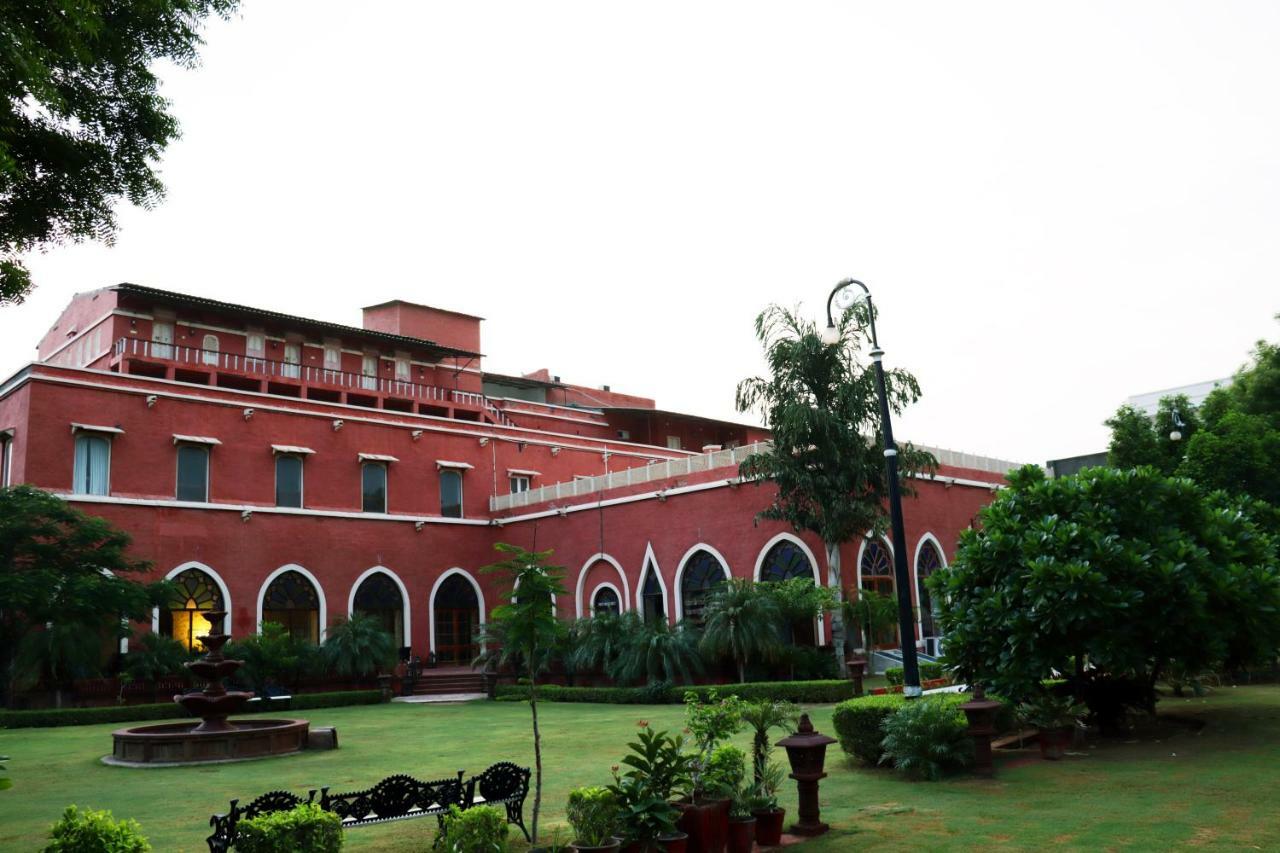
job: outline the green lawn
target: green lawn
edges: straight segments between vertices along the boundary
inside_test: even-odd
[[[822,786],[824,815],[836,828],[829,836],[804,848],[813,851],[1000,848],[1019,849],[1052,845],[1080,849],[1151,849],[1186,846],[1279,849],[1280,840],[1280,687],[1222,688],[1205,699],[1163,700],[1161,714],[1204,720],[1202,731],[1165,721],[1138,742],[1105,742],[1058,763],[1041,761],[1029,751],[1002,757],[999,777],[993,782],[966,778],[940,783],[907,783],[887,771],[850,767],[836,747],[827,761],[830,775]],[[392,772],[437,779],[461,767],[474,772],[501,758],[531,763],[528,708],[518,703],[475,703],[461,706],[386,705],[307,712],[314,724],[338,726],[342,749],[287,758],[201,768],[134,770],[102,766],[97,759],[109,749],[112,725],[0,731],[0,754],[6,754],[14,787],[0,794],[0,850],[38,849],[49,825],[69,802],[137,818],[157,850],[202,850],[208,816],[234,796],[249,798],[276,787],[302,791],[325,784],[341,788],[363,787]],[[606,782],[639,718],[664,727],[679,727],[683,714],[679,706],[542,705],[548,778],[545,823],[562,824],[565,793],[575,785]],[[427,850],[434,826],[430,818],[350,831],[348,845],[356,850]],[[830,732],[830,706],[813,709],[815,726]],[[783,803],[794,814],[794,793]]]

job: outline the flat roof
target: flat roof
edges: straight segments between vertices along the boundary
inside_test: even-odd
[[[404,336],[308,318],[262,309],[125,282],[109,288],[123,294],[145,298],[161,303],[241,314],[287,324],[296,328],[309,330],[319,333],[331,333],[374,340],[388,344],[430,350],[438,357],[454,356],[472,358],[482,354],[447,346],[428,340]]]
[[[515,387],[528,388],[558,388],[567,387],[562,383],[550,382],[523,376],[496,373],[485,370],[482,374],[483,379]]]
[[[599,406],[598,408],[604,413],[659,415],[686,419],[690,419],[737,428],[748,429],[755,429],[770,432],[766,427],[756,425],[733,422],[717,418],[706,417],[694,414],[652,408],[611,406]]]
[[[482,321],[486,319],[480,316],[454,310],[437,307],[402,299],[392,299],[386,301],[367,306],[363,306],[362,310],[369,310],[394,305],[401,305],[426,309],[439,312]]]

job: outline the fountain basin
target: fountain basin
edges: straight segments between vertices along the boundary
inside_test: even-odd
[[[204,763],[238,761],[294,754],[306,748],[310,721],[298,719],[247,719],[227,721],[227,728],[215,731],[195,731],[202,723],[198,720],[124,728],[113,732],[113,754],[102,759],[104,763],[121,766],[171,766]]]

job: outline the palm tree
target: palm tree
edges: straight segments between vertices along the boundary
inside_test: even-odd
[[[641,626],[641,621],[634,611],[619,615],[611,613],[603,613],[579,620],[572,629],[576,637],[575,647],[571,656],[574,669],[586,671],[607,671],[622,653],[629,640]]]
[[[780,648],[779,626],[783,617],[775,597],[766,594],[754,583],[745,579],[731,578],[714,591],[702,613],[702,636],[699,647],[708,654],[726,654],[732,657],[737,667],[739,683],[745,682],[745,666],[751,657],[772,658]]]
[[[794,731],[800,712],[799,706],[787,700],[762,699],[744,704],[741,714],[741,720],[753,730],[753,765],[755,782],[759,785],[771,751],[769,732],[776,727],[788,732]]]
[[[366,613],[355,613],[347,620],[339,620],[329,628],[322,650],[324,660],[331,670],[341,675],[367,677],[393,665],[397,656],[392,635],[387,632],[378,618]]]
[[[638,619],[631,623],[629,633],[619,653],[607,670],[608,675],[617,683],[626,684],[642,680],[649,684],[660,682],[688,682],[703,671],[704,666],[698,643],[698,632],[685,621],[673,628],[664,620],[652,622]]]

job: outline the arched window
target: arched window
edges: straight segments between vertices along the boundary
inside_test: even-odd
[[[593,595],[591,605],[592,613],[597,616],[606,614],[619,615],[621,608],[618,594],[610,586],[599,586]]]
[[[925,581],[943,565],[942,555],[936,545],[931,541],[926,541],[921,545],[916,562],[916,572],[922,637],[927,641],[938,636],[937,619],[937,612]]]
[[[711,592],[725,581],[725,571],[718,559],[708,551],[700,549],[691,556],[686,562],[681,579],[681,606],[683,618],[698,620]]]
[[[402,648],[404,644],[404,618],[403,597],[399,587],[393,579],[379,570],[365,578],[357,589],[354,599],[354,612],[376,618],[385,632],[393,637],[396,648]]]
[[[814,583],[814,569],[807,554],[796,542],[786,539],[782,539],[773,545],[766,554],[761,564],[759,581],[764,582],[782,582],[797,578],[807,579],[810,584]],[[817,646],[817,620],[811,616],[792,615],[788,620],[787,630],[789,643],[793,645]]]
[[[647,622],[661,622],[666,620],[666,615],[663,591],[657,575],[657,568],[650,562],[646,567],[642,584],[642,615]]]
[[[479,604],[475,588],[465,575],[454,573],[445,578],[440,584],[434,598],[434,650],[442,664],[467,665],[475,658],[478,649],[474,641],[479,624]]]
[[[262,622],[275,622],[283,625],[292,636],[319,644],[319,601],[317,591],[311,582],[299,572],[290,570],[283,573],[274,579],[265,592],[262,608]]]
[[[217,366],[219,362],[220,349],[220,345],[218,337],[212,334],[207,334],[203,337],[202,346],[202,362],[206,365]]]
[[[160,612],[160,632],[180,642],[185,648],[203,651],[203,647],[198,638],[207,634],[212,626],[200,611],[223,610],[225,605],[219,588],[209,575],[198,569],[187,569],[169,581],[176,587],[175,594],[168,608]]]
[[[889,550],[879,539],[866,541],[860,563],[861,589],[873,591],[891,597],[895,594],[894,570]],[[898,634],[896,626],[882,628],[874,639],[874,646],[882,648],[896,647]]]
[[[792,541],[783,539],[771,547],[762,562],[759,581],[778,582],[798,577],[805,577],[812,580],[814,576],[813,567],[808,557],[800,546]]]

